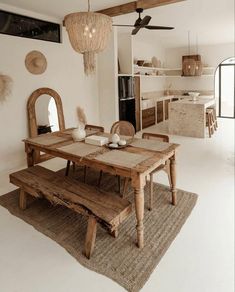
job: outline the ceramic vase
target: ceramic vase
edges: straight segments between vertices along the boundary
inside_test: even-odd
[[[72,131],[72,136],[74,141],[80,141],[84,139],[85,139],[86,136],[85,125],[81,124],[79,124],[77,128]]]

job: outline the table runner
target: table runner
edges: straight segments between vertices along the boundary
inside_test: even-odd
[[[142,139],[134,138],[134,139],[130,144],[130,146],[137,147],[137,148],[141,148],[154,151],[163,151],[167,149],[168,149],[171,144],[166,142],[162,142],[154,140],[146,139]]]
[[[42,145],[49,146],[59,143],[71,140],[69,137],[62,137],[54,135],[46,134],[32,138],[28,138],[27,140],[32,142],[35,143]]]
[[[105,163],[112,164],[116,165],[130,168],[134,167],[140,163],[148,159],[151,155],[141,154],[132,153],[118,150],[113,150],[97,156],[95,159]]]
[[[79,157],[83,157],[98,151],[102,148],[100,146],[96,146],[94,145],[88,144],[81,142],[76,142],[69,145],[61,147],[58,147],[58,149],[64,152],[66,152],[74,155],[78,155]]]

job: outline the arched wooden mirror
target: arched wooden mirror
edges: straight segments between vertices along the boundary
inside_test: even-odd
[[[28,100],[27,106],[29,129],[29,136],[32,138],[45,133],[65,130],[65,124],[64,119],[63,108],[61,98],[59,94],[55,90],[48,88],[39,88],[33,92],[30,96]],[[51,157],[36,151],[35,154],[35,159],[36,163],[38,163],[50,159]]]

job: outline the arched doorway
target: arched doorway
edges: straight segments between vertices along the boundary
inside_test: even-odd
[[[215,96],[218,104],[217,113],[218,116],[224,118],[235,118],[235,57],[232,57],[225,60],[221,63],[219,65],[216,70],[215,77]]]

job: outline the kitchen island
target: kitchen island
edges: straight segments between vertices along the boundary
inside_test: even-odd
[[[186,98],[173,102],[169,103],[169,133],[174,135],[178,135],[191,137],[206,138],[206,108],[210,107],[215,106],[215,99],[211,96],[199,96],[198,100],[194,101],[190,98]]]

